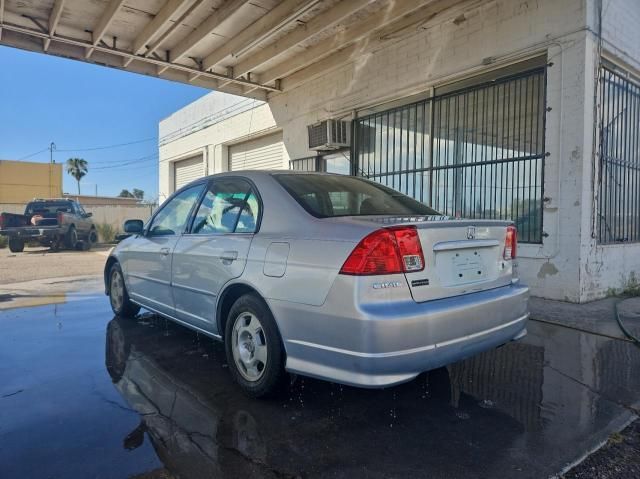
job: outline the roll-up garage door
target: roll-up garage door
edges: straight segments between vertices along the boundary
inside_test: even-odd
[[[175,162],[175,190],[179,189],[183,186],[194,180],[204,176],[204,168],[202,155],[187,159]]]
[[[272,169],[283,169],[283,149],[282,134],[278,133],[251,140],[238,144],[229,147],[229,164],[230,170],[249,170]]]

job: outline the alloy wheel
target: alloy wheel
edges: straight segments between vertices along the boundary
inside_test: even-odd
[[[124,302],[124,285],[122,275],[116,270],[114,270],[111,275],[110,288],[110,299],[112,307],[115,311],[120,311]]]
[[[259,380],[263,376],[266,366],[268,358],[268,347],[265,333],[262,325],[257,317],[248,311],[237,316],[234,322],[233,328],[232,347],[233,358],[242,377],[248,381],[254,382]]]

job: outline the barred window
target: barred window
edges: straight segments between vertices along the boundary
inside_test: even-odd
[[[405,193],[448,215],[468,218],[514,220],[519,229],[519,241],[539,244],[542,240],[542,217],[544,158],[544,133],[546,68],[540,67],[522,73],[452,91],[415,103],[373,114],[356,120],[354,124],[354,148],[357,173]]]
[[[290,170],[299,171],[320,171],[318,168],[318,156],[311,156],[313,157],[308,157],[290,160],[289,165]]]
[[[627,242],[640,242],[640,84],[613,70],[603,66],[600,73],[599,169],[598,208],[598,239],[601,244],[607,244]]]

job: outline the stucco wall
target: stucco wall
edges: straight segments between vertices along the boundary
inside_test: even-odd
[[[62,165],[58,164],[27,162],[20,161],[0,160],[0,202],[17,202],[28,201],[34,198],[60,197],[62,193]]]
[[[279,131],[268,103],[251,101],[246,109],[246,99],[224,95],[235,101],[239,108],[234,108],[227,97],[224,102],[218,102],[219,96],[215,93],[206,96],[210,116],[218,117],[220,112],[228,111],[222,120],[200,128],[192,128],[188,134],[171,137],[171,132],[186,128],[180,125],[196,124],[202,115],[200,107],[181,118],[170,118],[160,123],[159,184],[159,202],[164,201],[173,191],[173,164],[177,161],[199,155],[205,165],[204,170],[211,174],[228,170],[227,153],[230,144]],[[283,160],[283,168],[287,168],[289,159],[285,149]],[[172,141],[162,142],[164,137],[170,138]]]
[[[122,226],[125,220],[130,219],[141,219],[145,221],[149,218],[154,210],[154,206],[150,205],[137,205],[133,206],[117,205],[111,205],[89,206],[83,205],[86,212],[93,214],[93,220],[95,225],[106,224],[111,225],[115,231],[123,232]],[[0,203],[0,212],[23,214],[25,210],[26,203]]]

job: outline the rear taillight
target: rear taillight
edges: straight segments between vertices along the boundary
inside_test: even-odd
[[[346,260],[340,272],[341,274],[356,275],[370,275],[393,274],[407,272],[414,272],[423,270],[425,264],[424,257],[417,231],[415,227],[390,227],[375,231],[362,239]]]
[[[507,227],[504,252],[503,256],[505,260],[511,260],[516,259],[517,251],[517,230],[515,226],[511,225]]]
[[[58,225],[62,225],[63,223],[63,214],[62,212],[58,212],[57,217],[57,221]]]

